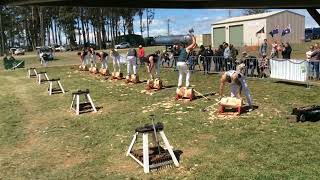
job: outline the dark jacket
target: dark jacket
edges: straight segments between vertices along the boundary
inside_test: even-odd
[[[213,50],[211,49],[206,49],[205,54],[205,56],[213,56],[214,54]]]
[[[290,59],[291,57],[292,48],[289,46],[287,48],[286,46],[282,52],[282,55],[283,59]]]
[[[320,49],[315,49],[312,53],[310,57],[311,57],[311,60],[320,60]]]

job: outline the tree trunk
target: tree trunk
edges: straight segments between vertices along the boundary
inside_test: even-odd
[[[2,15],[0,12],[0,29],[1,43],[0,56],[4,56],[3,55],[5,51],[4,38],[4,33],[2,25]],[[0,9],[2,10],[2,6]]]
[[[89,23],[86,19],[86,30],[87,40],[89,44],[90,42],[90,34]]]
[[[61,33],[61,29],[62,28],[58,27],[58,34],[59,44],[62,44]]]
[[[316,10],[318,9],[307,9],[308,12],[312,17],[318,24],[320,27],[320,13]]]
[[[40,7],[39,11],[40,25],[40,40],[41,38],[40,43],[40,45],[43,46],[45,45],[45,34],[44,29],[43,14],[43,7]]]
[[[50,31],[50,25],[48,25],[47,30],[48,44],[49,46],[51,44]]]
[[[81,43],[81,35],[80,26],[80,22],[79,18],[77,18],[77,22],[78,34],[78,40],[79,38],[78,45],[82,44]]]
[[[107,41],[110,41],[110,22],[108,18],[107,20],[107,25],[106,23],[107,28],[106,26],[107,30]]]
[[[57,19],[54,19],[54,28],[55,40],[55,44],[58,44],[58,37],[57,24]],[[59,39],[59,41],[60,41],[60,40]]]
[[[85,27],[84,23],[83,10],[84,9],[80,8],[81,18],[81,25],[83,40],[83,44],[86,44],[86,40]]]
[[[147,37],[149,37],[149,18],[148,9],[146,9],[147,21]]]
[[[56,38],[54,28],[54,18],[52,18],[50,23],[51,25],[50,24],[52,35],[52,40],[53,44],[58,44],[56,42]]]

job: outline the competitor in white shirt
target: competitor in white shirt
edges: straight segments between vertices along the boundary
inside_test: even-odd
[[[244,64],[240,64],[237,68],[237,71],[231,70],[223,73],[220,80],[220,96],[223,96],[224,88],[225,84],[228,83],[230,84],[231,96],[232,97],[236,97],[241,99],[241,92],[243,88],[247,100],[250,107],[252,109],[253,102],[248,86],[246,82],[245,77],[241,72],[244,68],[245,66]]]

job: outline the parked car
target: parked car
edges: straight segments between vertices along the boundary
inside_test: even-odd
[[[123,42],[114,46],[116,47],[114,48],[118,49],[129,48],[130,46],[131,45],[127,42]]]
[[[52,48],[48,47],[36,47],[38,55],[39,55],[39,59],[40,58],[44,56],[46,56],[46,60],[52,60],[54,59],[53,52]]]
[[[25,49],[21,48],[17,48],[14,52],[14,55],[24,55],[25,53]]]
[[[312,39],[320,39],[320,28],[306,28],[305,31],[305,36],[307,36],[311,38]]]
[[[10,48],[9,51],[10,54],[14,55],[14,54],[17,49],[18,48]]]
[[[65,52],[66,50],[67,49],[63,46],[55,46],[55,51],[58,52]]]

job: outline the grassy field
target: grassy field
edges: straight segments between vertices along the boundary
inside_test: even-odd
[[[60,77],[63,85],[69,92],[48,97],[46,84],[41,85],[35,84],[35,79],[26,79],[26,69],[11,71],[0,70],[0,179],[231,179],[318,179],[320,175],[319,122],[291,123],[286,119],[293,107],[317,104],[320,100],[320,91],[318,87],[307,89],[303,86],[285,84],[267,80],[258,80],[250,79],[248,83],[255,103],[259,108],[253,111],[234,118],[222,116],[216,113],[218,95],[212,95],[208,101],[201,97],[192,102],[174,101],[177,73],[169,69],[162,69],[162,78],[167,86],[173,86],[152,94],[147,94],[143,92],[145,84],[127,85],[122,81],[115,82],[91,75],[86,72],[80,72],[73,68],[72,64],[78,63],[78,57],[73,53],[57,53],[57,60],[51,62],[46,70],[50,78]],[[164,123],[166,135],[174,149],[182,150],[181,167],[166,169],[145,175],[142,168],[130,158],[125,156],[126,151],[136,128],[150,122],[148,115],[152,113],[156,114],[156,120]],[[77,116],[68,109],[72,100],[71,92],[88,87],[96,106],[101,107],[97,113],[88,113]],[[191,82],[196,90],[205,93],[218,91],[219,75],[203,75],[196,71],[192,76]],[[39,67],[37,59],[32,54],[24,57],[27,67],[35,66]],[[142,80],[147,79],[146,68],[140,68],[139,73]]]

